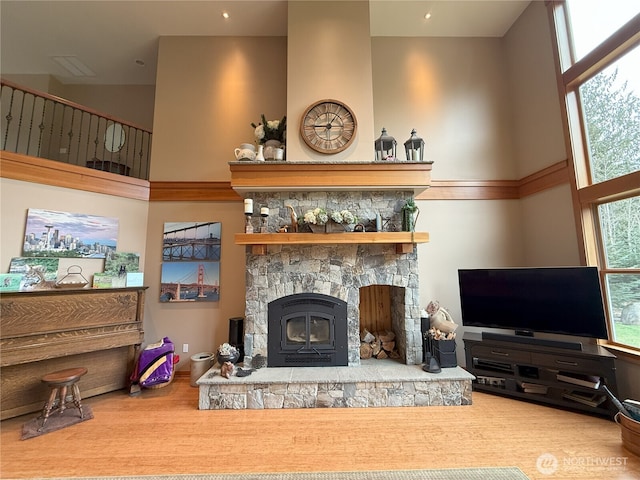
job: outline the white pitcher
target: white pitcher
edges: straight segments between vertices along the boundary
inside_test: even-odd
[[[245,148],[236,148],[234,151],[236,159],[239,160],[250,160],[252,161],[256,159],[256,155],[255,151]]]

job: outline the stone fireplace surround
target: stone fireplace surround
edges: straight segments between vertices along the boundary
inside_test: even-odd
[[[272,300],[298,293],[317,293],[334,296],[347,302],[348,367],[286,367],[264,368],[247,377],[222,378],[216,365],[198,381],[200,409],[238,409],[391,406],[462,405],[471,404],[471,375],[459,367],[445,369],[438,375],[425,373],[421,368],[422,356],[417,248],[408,253],[398,254],[392,244],[355,244],[291,245],[268,245],[266,254],[254,254],[247,246],[246,263],[246,299],[244,329],[245,367],[249,367],[253,356],[260,354],[267,358],[268,336],[268,305]],[[415,193],[404,189],[378,191],[321,191],[243,192],[245,198],[253,198],[255,211],[264,205],[269,208],[268,230],[272,233],[290,222],[288,204],[301,216],[306,210],[321,206],[331,211],[347,208],[356,214],[363,223],[373,222],[378,211],[386,222],[386,231],[399,230],[402,204]],[[392,308],[392,323],[401,360],[360,360],[359,289],[371,285],[386,285],[390,287]],[[254,228],[259,231],[259,218],[254,218]]]
[[[246,257],[246,299],[244,329],[245,362],[249,364],[255,354],[267,355],[268,319],[268,303],[282,297],[299,293],[318,293],[333,296],[347,302],[348,364],[352,366],[360,365],[359,288],[368,286],[386,285],[391,287],[393,304],[392,326],[396,336],[397,346],[404,363],[411,365],[421,363],[422,355],[417,250],[407,254],[397,254],[392,246],[383,244],[341,244],[337,245],[270,245],[266,255],[255,255],[249,252]],[[246,196],[254,199],[254,205],[269,206],[269,231],[276,231],[280,226],[290,223],[288,205],[292,206],[301,217],[308,208],[324,207],[329,211],[349,209],[364,223],[374,220],[378,211],[384,219],[388,219],[387,228],[400,224],[400,210],[405,201],[414,194],[410,191],[382,191],[378,192],[316,192],[250,193]]]

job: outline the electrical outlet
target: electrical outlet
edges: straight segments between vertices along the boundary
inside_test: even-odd
[[[184,353],[188,353],[189,349],[189,345],[185,343],[184,345],[183,343],[182,352]]]
[[[62,147],[59,149],[59,153],[62,154],[67,154],[67,149],[63,147]]]

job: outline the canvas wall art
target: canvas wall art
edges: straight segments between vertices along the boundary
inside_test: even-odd
[[[105,258],[108,253],[116,251],[118,234],[118,219],[116,218],[76,213],[62,212],[39,209],[28,209],[23,248],[23,257],[67,257],[90,258]]]
[[[218,301],[220,296],[221,222],[169,222],[164,224],[163,241],[163,259],[161,276],[160,302],[207,302]]]

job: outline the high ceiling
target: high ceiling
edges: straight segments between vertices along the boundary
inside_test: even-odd
[[[279,0],[1,0],[0,5],[0,74],[49,74],[66,84],[108,84],[151,85],[155,84],[158,38],[162,36],[218,36],[222,35],[283,36],[287,34],[287,1]],[[372,36],[441,36],[464,37],[502,37],[529,4],[530,0],[467,1],[371,0],[370,20]],[[93,76],[74,76],[52,57],[70,57],[81,62],[80,68],[88,67]],[[229,19],[222,18],[223,10],[229,13]],[[425,13],[431,13],[431,19],[425,19]]]

